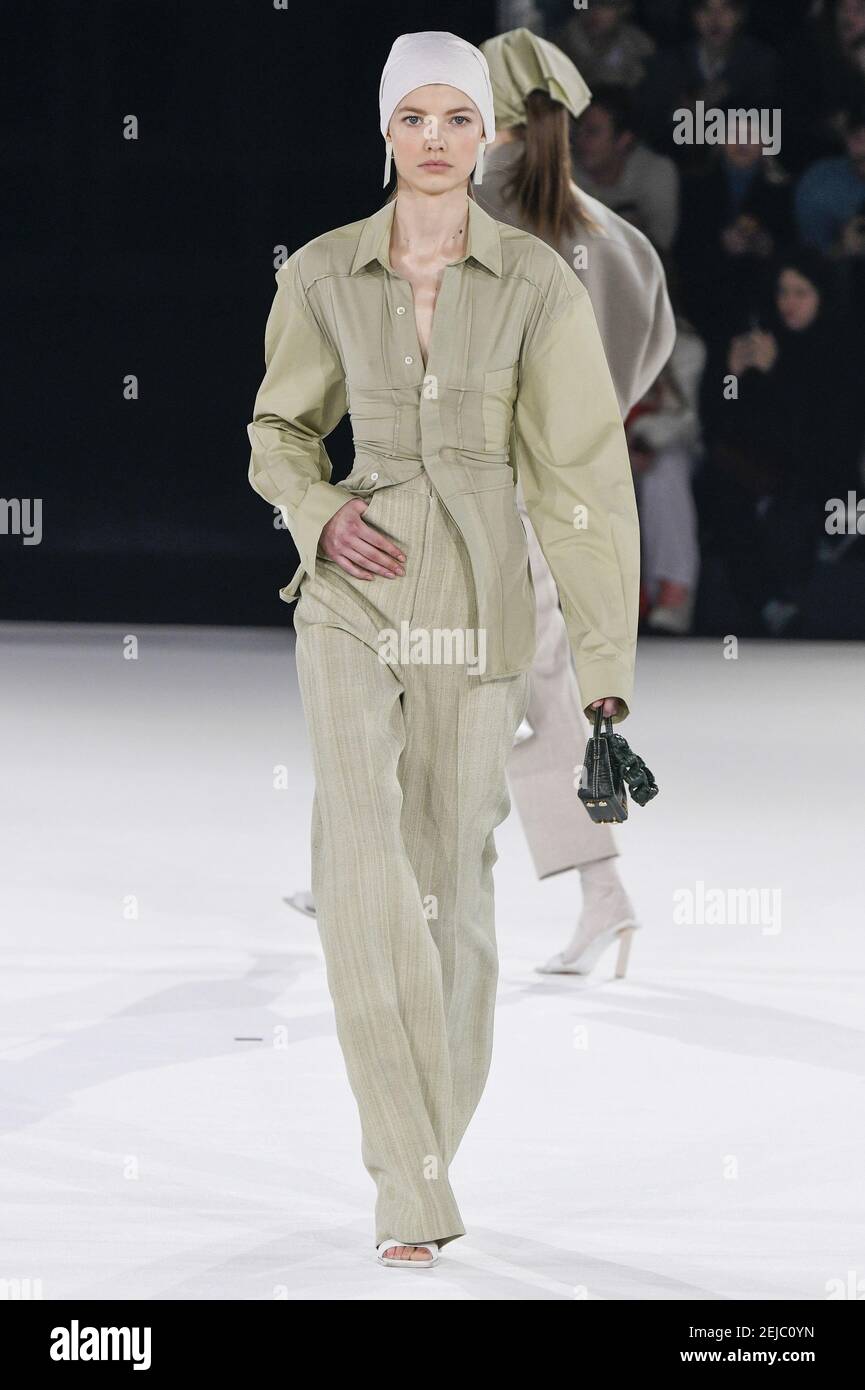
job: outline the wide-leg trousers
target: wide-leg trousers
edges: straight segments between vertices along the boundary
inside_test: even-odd
[[[358,579],[327,558],[317,558],[315,578],[304,577],[295,616],[297,670],[316,772],[311,835],[313,893],[339,1041],[360,1117],[363,1162],[376,1184],[375,1240],[446,1243],[466,1233],[448,1169],[483,1091],[491,1062],[498,961],[494,922],[495,830],[511,809],[505,767],[529,701],[529,672],[482,682],[469,672],[481,652],[473,581],[466,545],[424,471],[374,492],[363,518],[397,543],[406,556],[405,576]],[[465,633],[465,662],[447,660],[448,639],[436,636],[461,630]]]

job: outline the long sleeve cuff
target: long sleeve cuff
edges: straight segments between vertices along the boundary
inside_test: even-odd
[[[319,541],[323,528],[336,512],[350,500],[350,494],[343,488],[324,481],[318,481],[310,484],[293,517],[288,514],[287,508],[280,508],[298,551],[301,563],[310,577],[314,579]]]
[[[582,710],[591,724],[594,719],[595,712],[591,707],[593,700],[614,696],[620,700],[619,712],[610,717],[613,724],[621,723],[628,716],[633,695],[633,676],[627,667],[609,659],[577,665],[576,672]]]

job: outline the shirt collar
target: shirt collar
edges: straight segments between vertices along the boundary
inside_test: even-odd
[[[502,275],[502,253],[497,221],[483,210],[471,197],[468,201],[469,217],[466,253],[455,264],[459,264],[470,258],[481,264],[498,276]],[[364,221],[350,273],[354,274],[372,261],[377,259],[384,268],[394,274],[388,253],[396,199],[392,199]]]

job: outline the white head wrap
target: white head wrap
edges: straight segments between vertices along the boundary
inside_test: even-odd
[[[480,50],[456,35],[445,31],[422,31],[402,35],[394,41],[381,76],[379,96],[381,134],[386,137],[391,116],[402,99],[410,92],[425,85],[439,83],[453,86],[467,95],[479,110],[482,117],[486,141],[492,142],[495,138],[494,102],[488,64]]]

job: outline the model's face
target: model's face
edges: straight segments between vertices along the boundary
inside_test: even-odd
[[[465,93],[447,84],[432,84],[415,89],[402,99],[391,117],[388,130],[393,146],[393,157],[400,181],[412,189],[427,193],[443,192],[465,185],[476,163],[483,127],[480,111]]]
[[[809,327],[816,317],[820,306],[820,296],[818,291],[810,281],[791,268],[782,272],[779,279],[776,300],[779,313],[787,328],[794,331],[800,331]]]
[[[710,46],[723,47],[733,39],[739,27],[741,18],[739,12],[726,0],[706,0],[705,4],[695,11],[694,22],[699,37]]]
[[[577,122],[575,133],[576,150],[579,162],[590,174],[603,168],[625,148],[629,138],[626,132],[617,137],[610,114],[599,106],[590,106]]]

